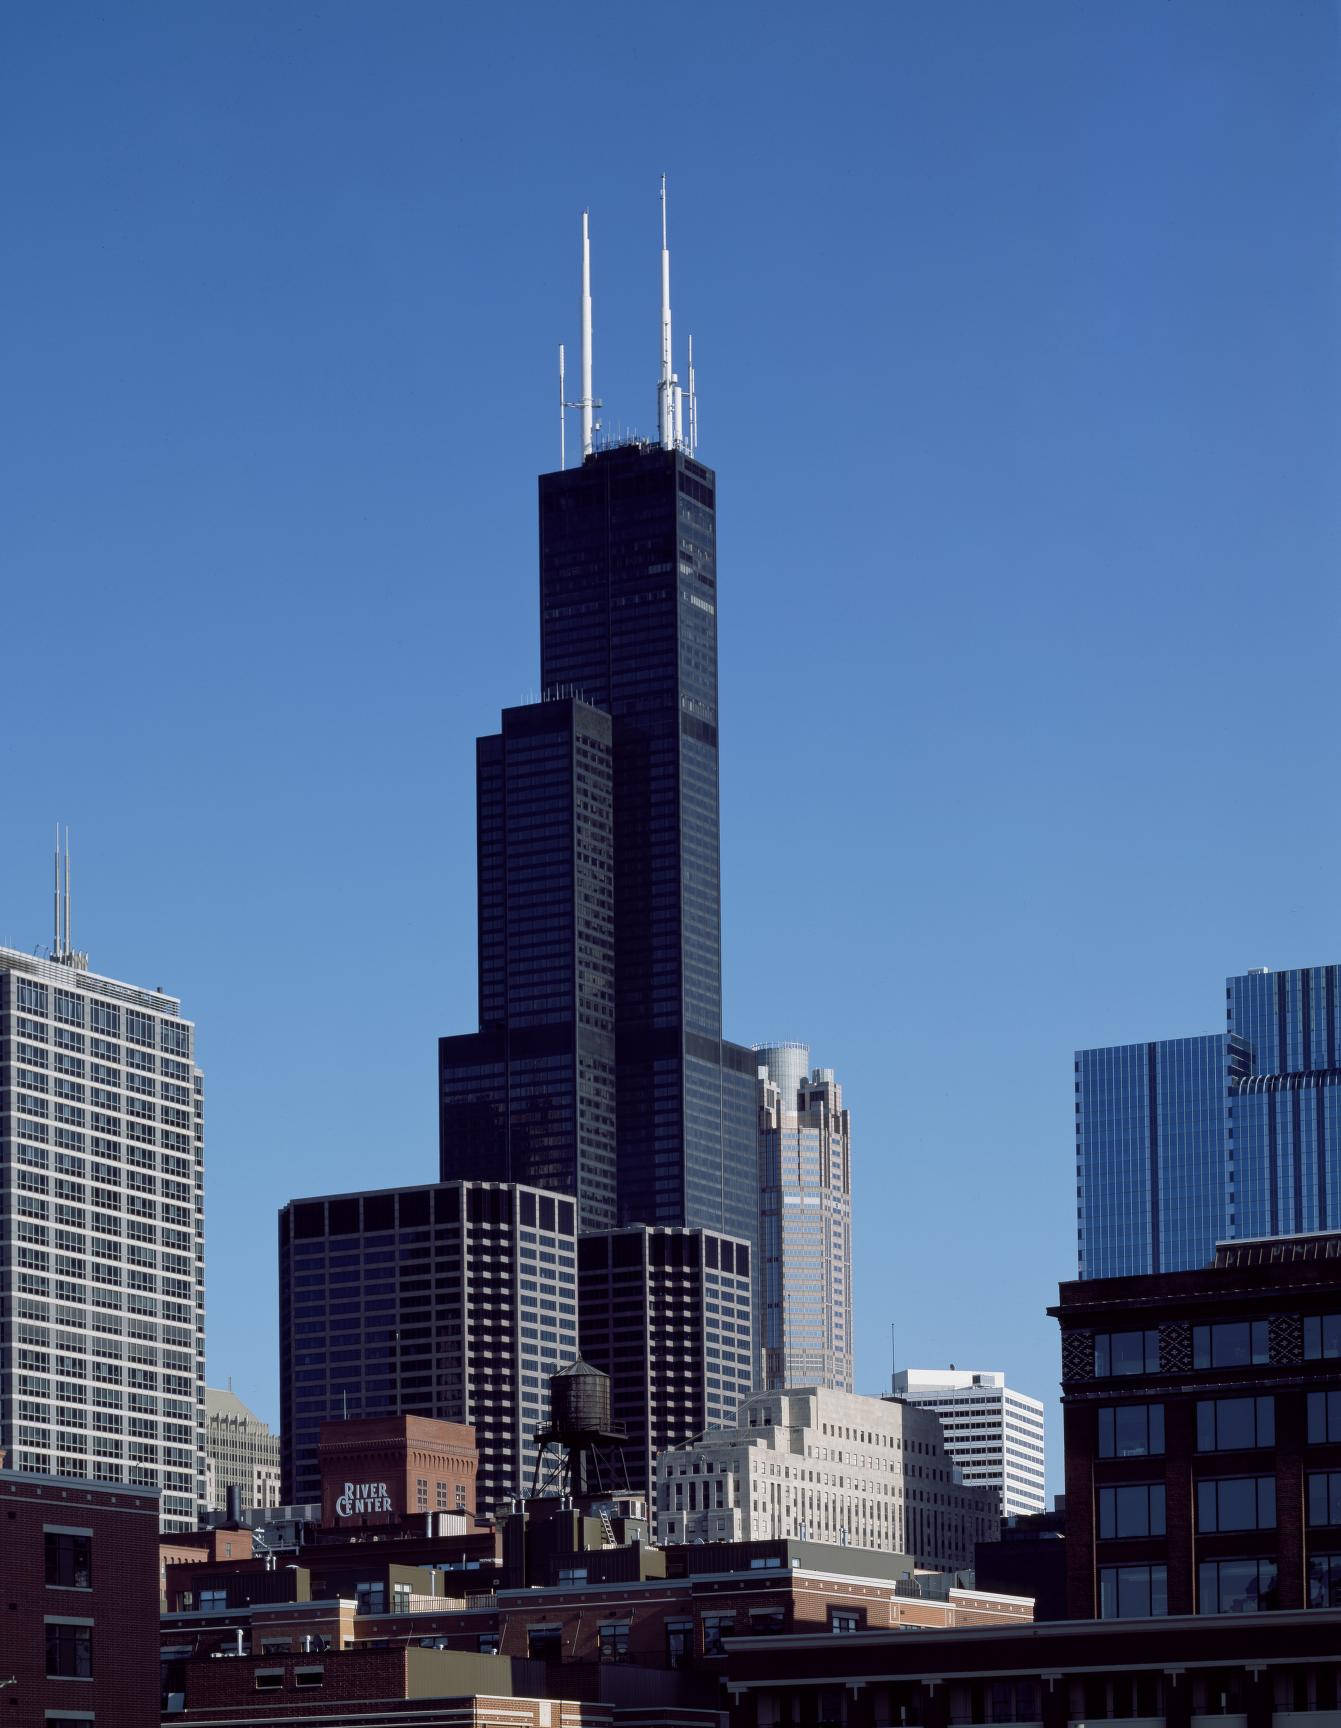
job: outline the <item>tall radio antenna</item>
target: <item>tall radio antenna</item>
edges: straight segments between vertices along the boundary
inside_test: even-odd
[[[691,333],[688,340],[688,448],[691,455],[696,455],[698,443],[698,430],[693,338]]]
[[[593,363],[592,310],[590,268],[589,212],[583,211],[582,216],[581,348],[581,405],[582,447],[584,459],[593,453]]]
[[[590,280],[589,214],[584,210],[581,221],[582,242],[580,311],[581,333],[581,397],[575,401],[567,401],[565,387],[565,348],[561,343],[559,349],[560,463],[561,470],[566,467],[566,411],[577,408],[581,413],[582,451],[584,460],[594,452],[594,431],[600,423],[594,421],[593,411],[602,404],[594,398],[592,388],[592,308]]]
[[[662,241],[660,259],[661,293],[661,366],[658,390],[658,412],[660,444],[665,450],[680,444],[681,418],[680,390],[673,371],[672,358],[672,327],[670,293],[670,261],[668,235],[666,176],[661,176],[661,215]]]
[[[75,951],[73,945],[72,878],[69,830],[65,828],[64,849],[64,883],[62,889],[62,851],[61,824],[57,822],[55,831],[53,890],[53,931],[52,960],[79,970],[86,970],[88,966],[88,955]]]

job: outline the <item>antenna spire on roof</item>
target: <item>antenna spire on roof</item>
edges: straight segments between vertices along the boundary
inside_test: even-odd
[[[582,256],[581,317],[581,401],[582,450],[584,459],[593,452],[593,411],[594,407],[592,378],[593,362],[592,310],[590,268],[589,213],[584,210],[582,214]]]
[[[666,177],[663,173],[661,180],[661,210],[662,230],[661,267],[661,366],[658,393],[658,411],[660,443],[663,448],[673,448],[679,441],[677,422],[677,402],[678,388],[672,368],[672,331],[670,297],[670,256],[668,246]]]

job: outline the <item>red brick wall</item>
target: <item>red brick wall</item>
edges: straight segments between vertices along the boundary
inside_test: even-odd
[[[0,1475],[0,1678],[14,1674],[16,1684],[0,1692],[0,1725],[41,1724],[48,1710],[85,1711],[119,1728],[157,1728],[160,1718],[158,1607],[158,1495],[130,1489],[104,1491],[88,1485],[6,1472]],[[91,1531],[91,1587],[85,1590],[46,1585],[44,1525]],[[46,1677],[46,1621],[51,1617],[92,1622],[92,1680]]]
[[[425,1417],[398,1416],[321,1424],[319,1454],[322,1488],[322,1523],[327,1528],[349,1528],[393,1524],[439,1511],[462,1512],[474,1517],[478,1461],[473,1428]],[[355,1485],[385,1483],[392,1510],[343,1516],[336,1507],[348,1483]],[[418,1483],[426,1483],[426,1505],[419,1502]],[[439,1486],[445,1488],[445,1505],[440,1503]],[[462,1504],[458,1504],[457,1488],[464,1490]]]

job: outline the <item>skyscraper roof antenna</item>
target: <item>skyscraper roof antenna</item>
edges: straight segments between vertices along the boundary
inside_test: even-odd
[[[680,391],[672,366],[672,334],[670,292],[670,258],[668,246],[667,203],[666,177],[663,173],[661,177],[661,212],[662,234],[661,261],[661,366],[658,393],[658,417],[661,448],[674,448],[680,441]]]
[[[581,223],[582,241],[581,312],[581,397],[580,401],[583,459],[593,453],[593,349],[590,259],[589,213],[583,210]]]

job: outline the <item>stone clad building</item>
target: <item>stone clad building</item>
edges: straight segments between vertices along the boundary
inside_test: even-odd
[[[920,1567],[948,1571],[973,1565],[975,1542],[994,1540],[999,1526],[994,1491],[964,1485],[947,1452],[937,1415],[900,1401],[814,1387],[754,1394],[742,1404],[735,1430],[706,1434],[663,1452],[657,1460],[654,1516],[657,1542],[721,1542],[790,1537],[909,1554]]]

